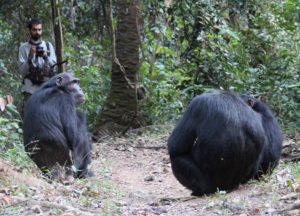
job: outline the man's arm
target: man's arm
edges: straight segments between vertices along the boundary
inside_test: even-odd
[[[51,66],[57,63],[57,60],[55,51],[53,46],[49,41],[49,46],[50,56],[48,57],[49,65]]]
[[[19,49],[18,61],[18,65],[19,71],[23,78],[29,73],[29,63],[28,54],[26,50],[26,46],[25,45],[21,45]]]
[[[56,56],[55,51],[53,46],[50,42],[46,42],[46,50],[44,52],[42,57],[43,61],[42,65],[43,65],[41,69],[41,75],[44,76],[50,76],[50,77],[54,75],[52,65],[56,64]]]

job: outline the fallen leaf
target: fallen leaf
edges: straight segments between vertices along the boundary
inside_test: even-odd
[[[6,196],[0,196],[0,205],[10,205],[12,203],[12,199],[8,196],[4,195]]]

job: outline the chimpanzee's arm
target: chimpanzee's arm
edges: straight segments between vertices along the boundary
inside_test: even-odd
[[[199,102],[200,98],[198,97],[194,99],[193,99],[191,103],[185,112],[182,118],[177,125],[168,140],[168,144],[169,152],[171,157],[175,156],[184,155],[190,152],[197,137],[197,130],[199,119],[198,120],[199,113],[202,110],[199,110]]]

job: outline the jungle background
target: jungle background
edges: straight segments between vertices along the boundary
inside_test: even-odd
[[[300,114],[300,2],[296,0],[215,0],[182,1],[126,0],[52,0],[12,1],[0,0],[0,188],[0,204],[4,206],[2,215],[29,215],[33,214],[66,215],[90,214],[119,215],[195,215],[235,214],[246,215],[269,213],[281,214],[279,210],[286,209],[289,214],[299,208],[300,196],[299,140]],[[226,193],[220,192],[214,196],[194,199],[181,199],[190,194],[172,177],[166,151],[166,143],[168,136],[188,104],[194,96],[213,89],[221,89],[244,93],[258,97],[269,105],[278,119],[284,134],[284,148],[282,160],[277,171],[263,182],[256,182],[241,186],[241,192]],[[59,60],[69,59],[63,70],[72,71],[81,81],[81,86],[87,98],[86,103],[79,108],[87,113],[88,125],[94,139],[94,161],[92,166],[96,171],[96,178],[91,180],[79,180],[70,185],[55,182],[51,184],[44,182],[38,170],[25,153],[23,147],[21,120],[19,113],[22,102],[21,87],[22,80],[17,67],[18,47],[28,39],[26,24],[31,18],[39,18],[43,23],[43,39],[55,45]],[[155,165],[159,165],[161,170],[156,170]]]

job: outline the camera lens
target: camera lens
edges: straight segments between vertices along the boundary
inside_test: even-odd
[[[43,47],[39,46],[36,47],[36,52],[38,56],[43,56]]]

